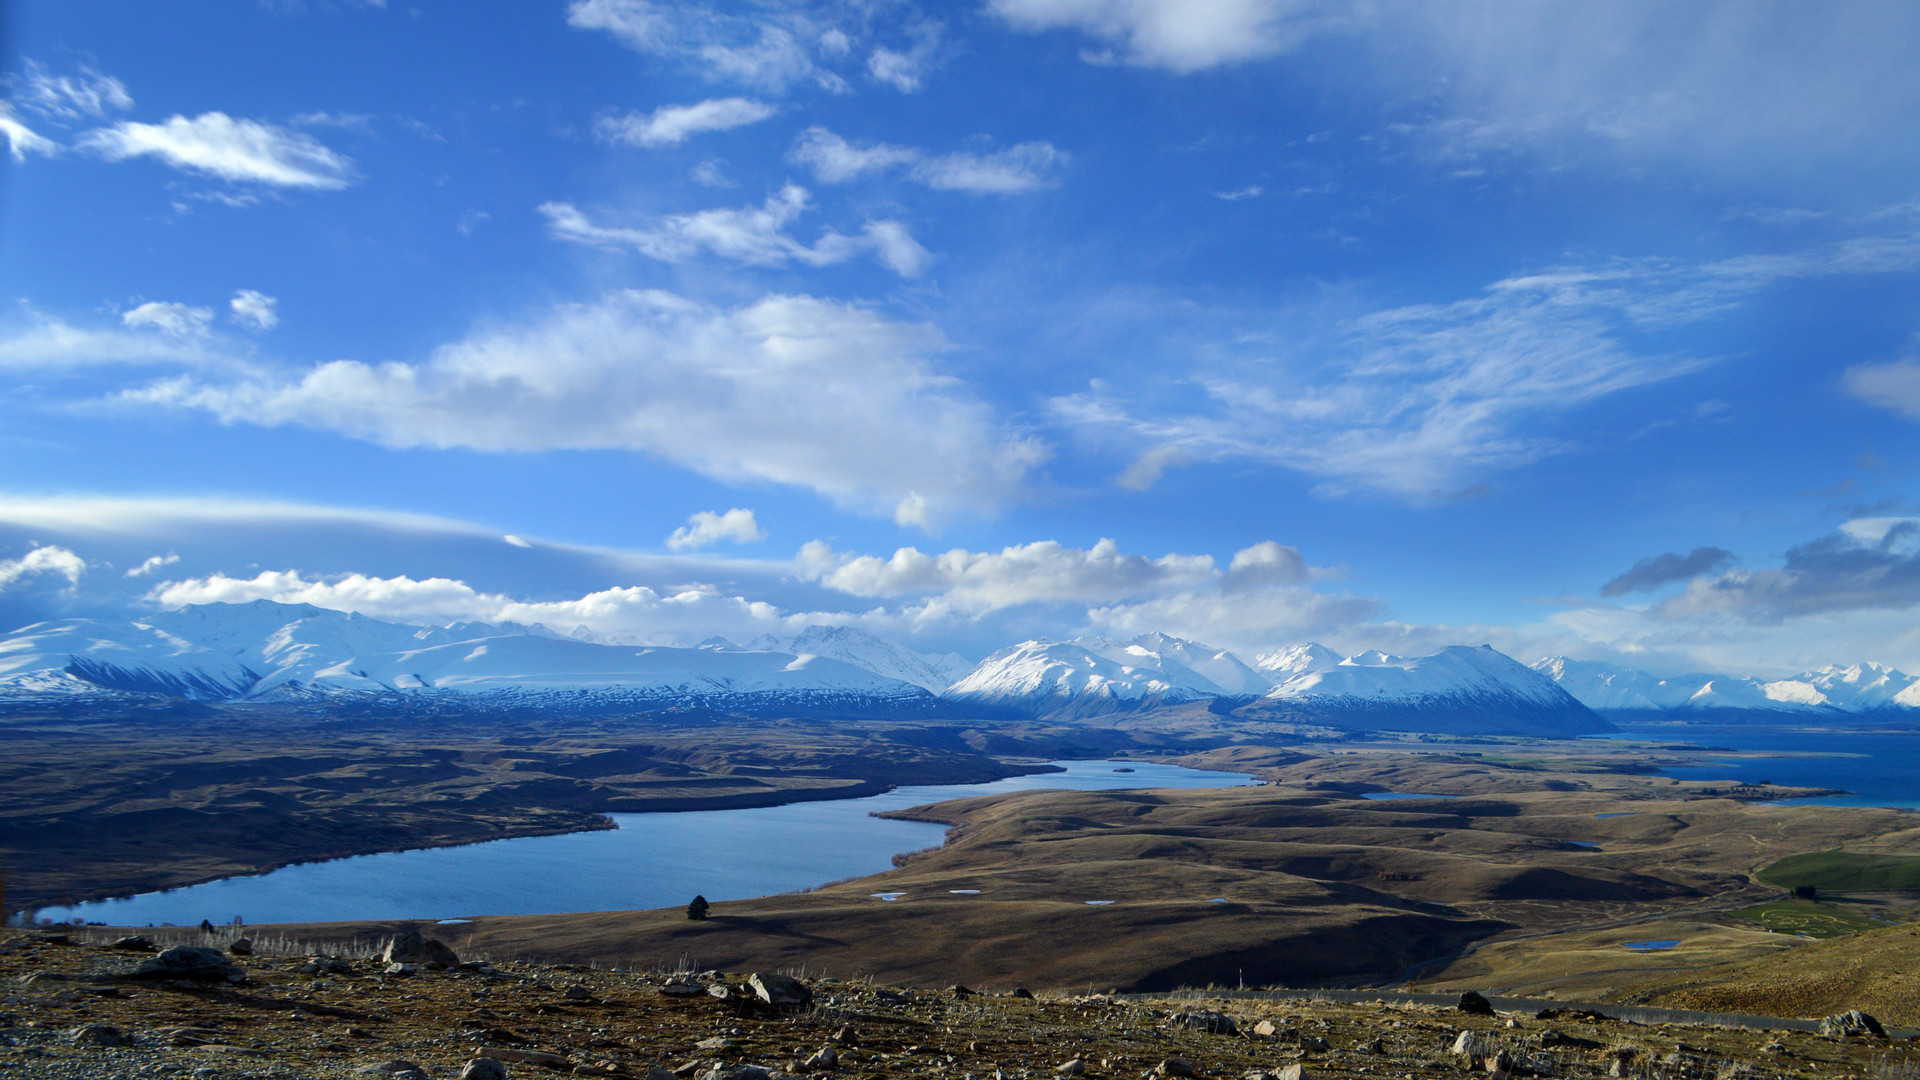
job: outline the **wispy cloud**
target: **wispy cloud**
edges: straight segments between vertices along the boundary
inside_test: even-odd
[[[151,156],[175,168],[238,183],[335,191],[356,182],[353,162],[305,134],[219,112],[209,112],[193,118],[177,115],[157,125],[126,121],[87,132],[74,143],[112,162]]]
[[[124,312],[121,321],[130,328],[149,328],[180,338],[203,337],[210,331],[213,315],[212,309],[173,302],[149,301]]]
[[[699,133],[727,130],[756,123],[775,115],[776,109],[763,103],[739,97],[705,100],[691,105],[665,105],[645,114],[629,113],[623,116],[606,116],[595,122],[595,133],[602,140],[642,147],[676,145]]]
[[[78,121],[103,118],[113,112],[129,110],[135,102],[119,78],[103,74],[89,66],[82,65],[76,74],[56,76],[40,63],[28,59],[13,89],[13,99],[20,106],[50,119],[62,121]]]
[[[861,510],[888,514],[908,499],[925,499],[937,517],[964,511],[990,511],[1020,496],[1026,475],[1046,454],[1043,444],[1008,427],[967,386],[937,371],[928,359],[946,346],[931,327],[893,321],[858,306],[801,296],[771,296],[735,310],[716,309],[660,292],[618,292],[593,303],[565,305],[517,327],[476,334],[415,363],[329,362],[290,376],[174,377],[121,393],[117,406],[201,410],[229,423],[306,426],[396,447],[464,447],[483,450],[622,449],[645,452],[726,481],[769,481],[809,488]]]
[[[1293,48],[1335,18],[1318,10],[1322,5],[1289,0],[1011,0],[990,0],[987,9],[1017,29],[1033,32],[1064,29],[1078,30],[1108,47],[1085,55],[1092,62],[1122,62],[1188,73],[1272,56]]]
[[[59,152],[61,145],[35,132],[19,119],[8,102],[0,101],[0,136],[4,136],[7,142],[10,156],[15,162],[24,162],[29,154],[51,156]]]
[[[885,144],[856,145],[817,125],[799,135],[789,155],[792,161],[809,167],[821,183],[840,183],[902,167],[911,179],[931,188],[981,194],[1007,194],[1023,192],[1050,185],[1057,170],[1067,162],[1068,156],[1048,142],[1027,142],[988,154],[954,153],[934,155],[916,148]]]
[[[1109,381],[1051,401],[1059,421],[1091,433],[1117,434],[1142,448],[1177,447],[1196,460],[1261,460],[1318,477],[1329,494],[1369,488],[1417,501],[1445,500],[1479,476],[1568,451],[1567,443],[1532,431],[1541,420],[1616,393],[1698,370],[1713,358],[1645,348],[1646,334],[1734,310],[1763,290],[1785,281],[1843,275],[1906,272],[1920,266],[1920,237],[1905,232],[1856,238],[1819,248],[1690,264],[1668,260],[1619,261],[1594,267],[1560,267],[1505,279],[1464,300],[1386,309],[1283,331],[1288,348],[1261,355],[1242,345],[1211,345],[1200,351],[1213,356],[1184,370],[1182,391],[1200,391],[1207,408],[1175,411],[1158,404],[1168,389],[1159,383],[1125,395]],[[1904,369],[1874,367],[1848,377],[1855,392],[1896,401]]]
[[[860,254],[869,254],[901,276],[918,276],[932,256],[916,242],[903,224],[890,220],[867,221],[861,234],[850,236],[829,230],[810,246],[796,239],[787,231],[809,207],[809,192],[789,184],[757,207],[709,210],[655,219],[641,226],[606,226],[595,224],[572,204],[557,202],[544,204],[538,209],[548,220],[551,235],[570,242],[631,249],[664,262],[682,262],[704,252],[750,265],[777,266],[793,263],[818,267],[844,262]]]
[[[280,320],[277,311],[278,300],[256,290],[240,289],[229,301],[231,316],[234,321],[255,330],[269,330],[277,326]]]
[[[637,52],[693,65],[711,80],[736,83],[779,94],[807,82],[833,91],[846,89],[845,79],[815,61],[822,54],[822,39],[833,29],[802,7],[770,4],[751,14],[733,14],[694,4],[656,3],[645,0],[575,0],[568,7],[568,24],[576,29],[602,31]]]

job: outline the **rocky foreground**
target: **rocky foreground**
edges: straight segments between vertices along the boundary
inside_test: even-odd
[[[368,956],[257,955],[249,943],[213,939],[161,949],[143,938],[90,942],[58,932],[11,932],[0,937],[0,1075],[66,1078],[352,1078],[356,1080],[594,1076],[679,1080],[785,1080],[789,1074],[852,1080],[1048,1080],[1209,1077],[1255,1080],[1451,1077],[1635,1077],[1647,1080],[1759,1080],[1793,1077],[1912,1078],[1918,1067],[1912,1042],[1889,1040],[1858,1014],[1828,1034],[1680,1025],[1640,1026],[1570,1009],[1523,1015],[1424,1005],[1209,999],[1204,991],[1151,999],[941,991],[894,990],[857,981],[797,979],[773,973],[645,972],[463,961],[442,946],[410,936]]]

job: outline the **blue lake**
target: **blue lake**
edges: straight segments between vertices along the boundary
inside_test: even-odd
[[[1816,728],[1802,724],[1723,724],[1692,723],[1624,725],[1621,737],[1717,747],[1764,757],[1708,757],[1708,765],[1662,770],[1661,774],[1689,780],[1717,780],[1848,789],[1850,795],[1810,800],[1786,800],[1783,805],[1833,805],[1920,809],[1920,730],[1859,727]]]
[[[272,873],[39,912],[43,919],[101,921],[114,925],[228,923],[237,916],[249,923],[429,918],[641,909],[683,905],[697,893],[717,902],[802,890],[888,869],[895,854],[941,845],[947,828],[938,824],[879,819],[870,815],[938,801],[1044,788],[1083,790],[1232,787],[1255,783],[1251,776],[1140,762],[1060,761],[1063,771],[1016,777],[985,784],[902,787],[878,796],[739,810],[613,815],[619,829],[361,856],[283,868]]]

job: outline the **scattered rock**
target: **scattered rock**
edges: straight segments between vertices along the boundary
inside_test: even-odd
[[[832,1071],[838,1067],[839,1058],[838,1053],[833,1046],[829,1045],[823,1047],[801,1063],[810,1071]]]
[[[593,995],[583,984],[575,984],[566,988],[562,995],[566,1000],[586,1002],[594,1000]]]
[[[1294,1063],[1283,1067],[1274,1075],[1275,1080],[1306,1080],[1306,1073],[1303,1065],[1299,1063]]]
[[[647,1071],[645,1080],[681,1080],[676,1072],[658,1066],[651,1066]]]
[[[188,980],[206,982],[238,982],[246,979],[243,970],[231,962],[220,950],[211,947],[182,945],[172,947],[141,963],[132,974],[131,978],[142,979]]]
[[[1217,1011],[1201,1010],[1192,1012],[1175,1014],[1172,1018],[1173,1023],[1180,1026],[1213,1034],[1232,1035],[1237,1033],[1237,1023],[1230,1017]]]
[[[1315,1052],[1328,1052],[1331,1048],[1329,1041],[1324,1038],[1316,1036],[1302,1036],[1299,1040],[1299,1044],[1303,1050]]]
[[[1273,1039],[1279,1036],[1280,1029],[1272,1021],[1263,1019],[1254,1025],[1251,1031],[1252,1037],[1260,1039]]]
[[[110,1047],[128,1047],[134,1045],[132,1038],[118,1028],[102,1024],[88,1024],[71,1029],[67,1034],[69,1041],[81,1046]]]
[[[1086,1064],[1083,1059],[1076,1057],[1055,1067],[1054,1072],[1058,1075],[1066,1077],[1077,1077],[1083,1075],[1086,1071]]]
[[[1473,1067],[1493,1056],[1494,1049],[1490,1041],[1480,1033],[1470,1030],[1461,1030],[1452,1045],[1450,1052],[1466,1060],[1468,1067]]]
[[[118,950],[146,952],[154,952],[156,947],[151,940],[143,936],[124,936],[111,943],[109,947]]]
[[[765,1003],[778,1006],[799,1006],[811,1003],[812,993],[804,984],[788,976],[775,973],[755,972],[749,975],[748,981],[755,994]]]
[[[431,963],[438,963],[450,968],[460,964],[459,956],[450,948],[436,939],[427,939],[417,932],[409,931],[390,941],[380,958],[384,963],[425,965]]]
[[[688,997],[699,996],[705,993],[705,988],[693,980],[676,976],[668,979],[658,989],[658,993],[669,996],[683,996]]]
[[[228,945],[227,951],[231,954],[237,956],[251,956],[255,952],[251,939],[244,937],[236,939]]]
[[[508,1071],[505,1065],[497,1059],[489,1057],[476,1057],[465,1064],[460,1076],[460,1080],[508,1080]]]
[[[1457,1008],[1462,1014],[1491,1017],[1496,1014],[1490,1002],[1483,995],[1473,991],[1466,991],[1459,996]]]
[[[1385,1055],[1386,1047],[1383,1039],[1376,1037],[1368,1041],[1359,1044],[1354,1047],[1356,1052],[1377,1055]]]
[[[382,974],[393,977],[409,977],[415,974],[418,970],[413,964],[394,962],[388,964],[383,970]]]
[[[1513,1065],[1513,1061],[1508,1051],[1504,1048],[1499,1050],[1490,1058],[1485,1061],[1485,1070],[1490,1073],[1511,1073]]]
[[[1862,1011],[1856,1009],[1822,1018],[1819,1023],[1819,1033],[1827,1036],[1856,1037],[1869,1035],[1880,1038],[1887,1038],[1884,1028],[1876,1018]]]
[[[1154,1075],[1161,1077],[1190,1077],[1194,1075],[1194,1066],[1189,1060],[1177,1056],[1164,1059],[1154,1070]]]
[[[349,975],[354,974],[354,967],[348,962],[339,958],[315,956],[310,958],[308,963],[299,969],[301,974],[312,975],[332,974]]]
[[[1599,1023],[1610,1022],[1612,1018],[1596,1010],[1564,1007],[1554,1007],[1539,1010],[1533,1017],[1537,1020],[1557,1020]]]
[[[362,1066],[355,1070],[356,1075],[387,1076],[399,1080],[424,1080],[428,1075],[425,1070],[418,1065],[408,1061],[395,1059],[384,1062]]]
[[[831,1042],[849,1046],[858,1045],[859,1040],[857,1031],[850,1026],[842,1026],[832,1037]]]

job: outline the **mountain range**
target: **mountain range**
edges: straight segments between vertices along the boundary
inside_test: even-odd
[[[318,607],[260,602],[190,606],[129,621],[70,619],[35,623],[0,639],[0,700],[109,694],[158,695],[202,701],[361,701],[446,695],[514,706],[673,707],[896,713],[941,712],[1073,720],[1200,702],[1246,716],[1307,721],[1336,727],[1492,733],[1590,734],[1610,728],[1593,710],[1695,710],[1710,707],[1858,711],[1920,707],[1920,680],[1878,665],[1832,668],[1773,683],[1706,674],[1670,680],[1594,662],[1554,658],[1527,667],[1488,646],[1456,646],[1411,659],[1373,651],[1345,657],[1312,642],[1256,655],[1250,665],[1230,652],[1155,632],[1124,640],[1101,637],[1024,641],[971,664],[957,655],[921,653],[854,627],[812,626],[790,639],[770,635],[740,644],[715,637],[690,648],[651,645],[519,624],[408,625]]]

